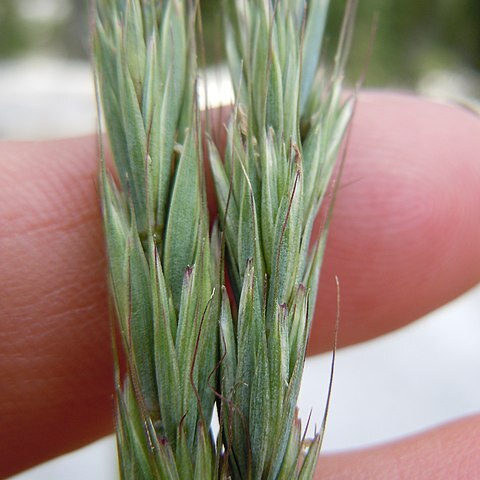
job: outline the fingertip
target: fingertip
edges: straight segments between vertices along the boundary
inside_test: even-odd
[[[336,312],[336,295],[335,274],[340,278],[340,344],[344,345],[368,339],[397,328],[444,304],[480,281],[480,225],[478,218],[480,207],[480,161],[480,120],[465,110],[401,94],[371,92],[360,96],[347,147],[347,157],[333,216],[317,300],[316,323],[312,336],[311,351],[330,347]]]

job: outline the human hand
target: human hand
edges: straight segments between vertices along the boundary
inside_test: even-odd
[[[39,143],[1,143],[0,147],[0,478],[83,445],[113,431],[112,364],[102,227],[96,184],[98,156],[95,137]],[[336,307],[335,274],[340,278],[342,292],[340,346],[363,341],[404,325],[462,293],[480,280],[480,161],[480,120],[464,111],[402,95],[372,93],[361,95],[352,129],[324,265],[310,347],[311,354],[330,348]],[[387,479],[475,478],[480,469],[480,417],[474,417],[402,442],[362,452],[322,457],[318,472],[322,479]]]

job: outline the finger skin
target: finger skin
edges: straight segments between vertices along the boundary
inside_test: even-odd
[[[40,143],[5,143],[0,146],[0,279],[0,460],[0,478],[85,444],[112,430],[112,372],[102,231],[97,189],[97,140],[90,138]],[[369,94],[361,98],[353,124],[342,183],[335,210],[318,300],[318,309],[312,334],[311,352],[330,347],[336,306],[333,276],[339,275],[341,288],[341,343],[347,344],[389,331],[444,303],[479,280],[480,262],[478,210],[480,205],[479,173],[480,121],[466,112],[405,96]]]
[[[454,298],[480,281],[480,119],[467,111],[405,95],[366,93],[360,97],[349,137],[344,169],[334,209],[316,307],[315,324],[310,343],[311,353],[331,347],[336,316],[336,275],[340,284],[339,345],[346,345],[373,338],[410,322]]]
[[[0,283],[0,478],[85,444],[112,431],[112,388],[113,380],[105,279],[105,267],[102,232],[96,186],[96,139],[90,138],[46,143],[5,144],[1,146],[0,203],[0,262],[1,266]]]
[[[316,476],[318,480],[471,480],[480,478],[480,415],[458,421],[411,438],[375,448],[351,453],[321,456],[317,466]]]

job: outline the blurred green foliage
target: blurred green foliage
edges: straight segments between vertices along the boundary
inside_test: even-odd
[[[30,44],[28,31],[26,31],[25,26],[21,20],[15,4],[15,0],[4,0],[0,4],[0,57],[7,57],[14,56],[26,50]]]
[[[471,69],[480,71],[480,0],[405,0],[401,2],[394,0],[360,0],[355,33],[348,71],[351,82],[355,82],[366,71],[366,86],[392,85],[402,87],[413,87],[425,72],[435,69]],[[22,17],[20,5],[26,6],[39,0],[0,0],[0,59],[32,53],[48,53],[68,57],[87,58],[89,46],[88,35],[88,0],[62,0],[69,4],[69,15],[60,22],[36,23]],[[207,63],[214,63],[222,60],[223,54],[221,11],[221,0],[201,0],[205,34],[205,55]],[[330,0],[331,6],[327,35],[330,40],[327,47],[333,51],[345,4],[345,0]],[[378,16],[377,27],[367,68],[368,51],[372,42],[372,27],[376,15]]]
[[[0,0],[0,59],[9,59],[29,55],[49,55],[72,58],[87,58],[89,54],[88,11],[89,0]]]
[[[374,86],[385,85],[412,86],[425,72],[436,69],[450,69],[469,68],[480,70],[480,0],[405,0],[401,2],[394,0],[360,0],[357,15],[356,30],[352,47],[348,71],[351,79],[357,79],[365,69],[370,44],[372,51],[366,74],[366,84]],[[343,2],[332,0],[331,5],[331,20],[329,26],[330,32],[338,31],[343,12]],[[375,36],[372,43],[372,31],[377,16]]]

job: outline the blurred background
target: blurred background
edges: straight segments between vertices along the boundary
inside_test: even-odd
[[[90,132],[95,130],[95,114],[91,71],[89,65],[89,0],[1,0],[0,6],[0,138],[44,138]],[[400,3],[391,0],[363,0],[359,5],[354,39],[347,71],[349,84],[354,85],[363,76],[365,88],[384,87],[415,90],[423,94],[468,105],[474,109],[479,109],[480,87],[480,3],[476,0],[406,0]],[[220,0],[202,0],[201,4],[204,23],[206,62],[209,67],[222,61],[223,55],[221,35]],[[344,0],[332,1],[327,31],[326,58],[331,58],[343,13]],[[38,113],[34,118],[31,114],[32,110]]]
[[[332,404],[325,443],[326,452],[365,446],[401,437],[478,410],[480,403],[480,287],[413,325],[365,344],[341,350],[337,358]],[[0,0],[0,139],[44,139],[90,133],[96,130],[96,111],[91,70],[89,63],[88,0]],[[391,88],[412,90],[439,100],[460,103],[480,112],[480,2],[476,0],[362,0],[359,6],[354,39],[347,71],[349,84],[354,85],[363,75],[366,88]],[[91,446],[17,476],[14,480],[116,479],[116,457],[114,439],[110,437]],[[300,402],[302,415],[306,418],[313,407],[313,422],[321,423],[330,358],[325,355],[308,360]],[[206,38],[207,65],[211,68],[223,58],[219,11],[220,0],[201,0]],[[327,32],[327,54],[333,52],[345,2],[332,0]],[[211,92],[222,92],[213,102],[227,101],[231,91],[217,86]],[[372,44],[372,30],[375,23],[376,27]],[[219,73],[210,76],[218,81]]]

